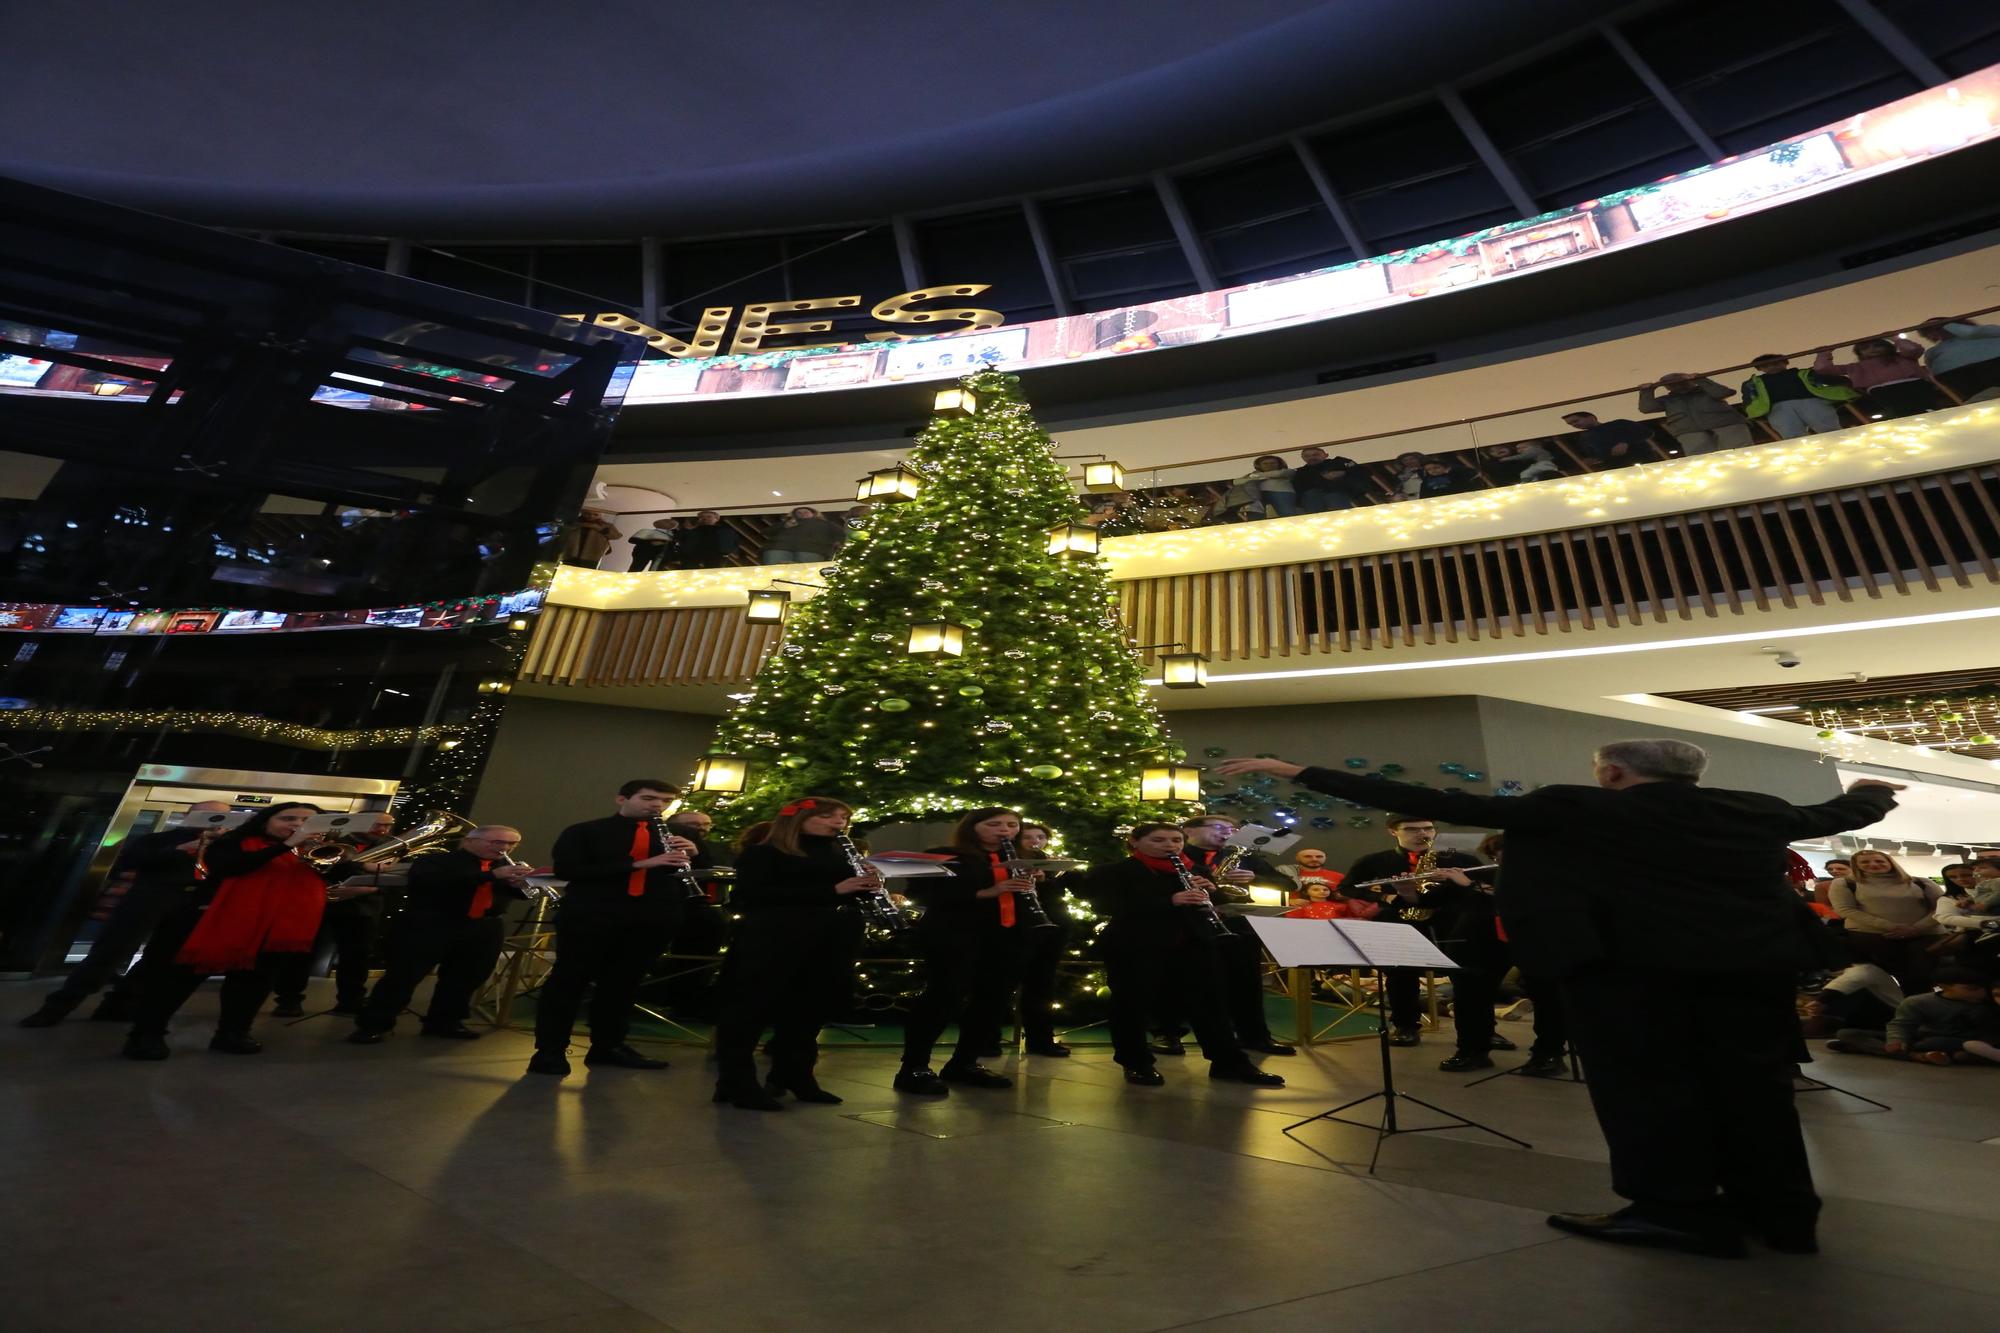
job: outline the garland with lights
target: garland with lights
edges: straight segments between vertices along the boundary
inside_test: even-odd
[[[315,750],[372,749],[436,743],[455,746],[464,729],[447,725],[329,730],[248,713],[170,709],[85,710],[79,709],[17,709],[0,712],[0,728],[39,732],[118,731],[200,731],[224,733]]]
[[[1802,702],[1801,708],[1814,724],[1823,760],[1858,757],[1862,740],[1879,740],[1909,745],[1922,754],[1943,751],[1990,759],[2000,759],[2000,695],[1985,693],[1959,693],[1940,696],[1894,695],[1873,698]]]

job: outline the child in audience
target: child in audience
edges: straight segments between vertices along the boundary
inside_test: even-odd
[[[1969,969],[1949,967],[1937,969],[1933,992],[1906,997],[1899,1005],[1884,1032],[1850,1028],[1841,1030],[1836,1039],[1827,1044],[1829,1050],[1909,1059],[1939,1066],[1980,1062],[2000,1064],[2000,1008],[1994,1005],[1987,978]]]

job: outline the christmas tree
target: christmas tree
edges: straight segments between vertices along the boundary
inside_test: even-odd
[[[1050,440],[1019,396],[1018,377],[987,371],[961,381],[961,404],[941,411],[917,440],[905,466],[919,481],[914,499],[879,502],[843,547],[818,597],[792,605],[783,641],[719,729],[714,750],[750,761],[741,795],[697,798],[739,826],[772,815],[785,800],[811,792],[854,802],[857,824],[933,818],[977,806],[1005,804],[1054,826],[1078,849],[1107,847],[1113,825],[1152,814],[1139,801],[1139,769],[1182,753],[1171,745],[1114,614],[1114,595],[1100,558],[1051,554],[1051,533],[1084,512]],[[960,651],[912,652],[924,639],[960,640]]]

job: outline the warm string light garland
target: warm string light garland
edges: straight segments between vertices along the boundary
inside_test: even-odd
[[[0,711],[0,728],[35,732],[140,731],[157,730],[218,732],[317,750],[388,748],[417,744],[447,744],[462,737],[463,728],[447,725],[339,730],[312,727],[253,714],[222,711],[171,709],[23,709]]]
[[[1822,759],[1851,760],[1863,758],[1864,742],[1883,741],[1907,745],[1921,753],[1949,752],[2000,762],[2000,695],[1989,693],[1960,693],[1947,695],[1895,695],[1870,699],[1805,702],[1801,708],[1816,728]]]

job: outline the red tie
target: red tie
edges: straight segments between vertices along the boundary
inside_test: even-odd
[[[633,861],[648,859],[653,854],[649,827],[643,822],[636,824],[630,853]],[[645,895],[647,870],[635,867],[628,876],[627,890],[628,896],[639,897]]]
[[[468,913],[469,919],[482,919],[494,903],[490,881],[482,881],[475,890]],[[488,871],[492,864],[492,860],[481,860],[479,864],[482,873]]]
[[[1016,912],[1013,893],[1003,893],[998,897],[999,924],[1006,929],[1015,926]],[[989,853],[994,867],[994,880],[996,884],[1006,881],[1010,876],[1005,864],[996,853]]]

